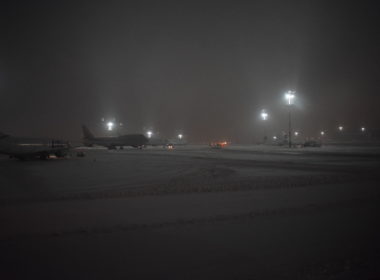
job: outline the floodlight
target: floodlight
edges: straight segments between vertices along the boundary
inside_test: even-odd
[[[262,120],[265,120],[263,121],[267,120],[269,115],[268,114],[265,110],[264,110],[261,111],[261,116]]]
[[[108,121],[107,126],[108,131],[112,131],[114,126],[114,123],[113,122],[109,122]]]
[[[293,104],[293,100],[295,97],[295,91],[290,91],[290,90],[285,93],[285,98],[287,101],[288,105],[292,105]]]

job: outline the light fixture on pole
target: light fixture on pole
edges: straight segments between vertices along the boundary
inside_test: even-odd
[[[260,115],[262,120],[265,121],[268,119],[269,115],[266,111],[267,110],[262,109]],[[264,133],[263,142],[265,143],[267,139],[266,132],[266,125],[264,124],[263,130],[264,128]]]
[[[291,124],[291,105],[293,105],[293,101],[295,98],[295,91],[292,91],[290,90],[285,93],[285,98],[287,101],[288,109],[289,109],[288,113],[289,117],[288,128],[288,137],[289,147],[290,149],[292,145],[291,140],[292,135]]]
[[[290,91],[290,90],[286,92],[285,95],[285,99],[287,100],[287,104],[289,105],[293,105],[293,101],[295,98],[295,91]]]
[[[264,121],[268,119],[268,115],[269,116],[267,112],[263,109],[264,110],[262,110],[260,115],[261,115],[262,120],[264,120]]]
[[[108,121],[107,126],[108,131],[112,131],[114,126],[114,123],[113,122],[109,122]]]

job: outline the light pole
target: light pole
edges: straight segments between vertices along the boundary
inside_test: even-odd
[[[265,122],[268,119],[269,115],[264,109],[261,112],[260,117],[261,115],[261,119]],[[263,137],[264,143],[265,143],[267,139],[266,132],[266,124],[264,124],[264,139]]]
[[[288,109],[289,109],[288,113],[289,117],[288,128],[288,136],[289,148],[291,148],[292,144],[291,140],[292,138],[291,121],[291,106],[293,105],[293,101],[295,97],[295,91],[290,91],[290,90],[285,93],[285,98],[287,101]]]
[[[107,131],[110,132],[115,131],[113,130],[118,130],[118,125],[119,127],[118,123],[117,123],[115,118],[112,118],[108,120],[107,119],[103,117],[102,119],[101,117],[101,120]],[[120,123],[120,126],[122,126],[122,123]]]
[[[107,126],[108,131],[112,131],[114,126],[114,123],[113,122],[109,122],[108,121]]]
[[[321,135],[320,140],[321,145],[322,145],[322,141],[324,136],[325,136],[325,131],[321,131],[320,134]]]
[[[264,121],[268,119],[268,113],[264,110],[261,111],[261,117],[263,121],[264,119]]]

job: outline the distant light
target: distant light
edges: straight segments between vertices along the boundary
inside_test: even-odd
[[[109,122],[108,121],[107,126],[108,131],[112,131],[114,126],[114,123],[113,122]]]
[[[268,114],[265,110],[264,110],[261,111],[261,116],[262,120],[265,120],[263,121],[267,120],[269,115]]]
[[[180,133],[178,136],[179,139],[182,139],[183,137],[182,133],[181,135]]]
[[[322,131],[320,133],[322,136],[326,134],[324,133],[326,132]]]
[[[123,123],[120,122],[119,125],[122,126],[123,126]]]
[[[364,132],[365,132],[366,128],[365,127],[361,127],[361,131]]]
[[[341,131],[343,131],[344,127],[343,129],[343,126],[339,126],[338,129]]]
[[[151,138],[153,134],[152,131],[147,131],[147,134],[148,138]]]
[[[299,134],[299,132],[295,131],[294,134],[296,136],[300,135]]]
[[[285,93],[285,98],[287,101],[288,105],[292,105],[293,104],[293,100],[295,97],[295,91],[290,91],[290,90]]]
[[[277,140],[277,136],[273,136],[273,140]]]

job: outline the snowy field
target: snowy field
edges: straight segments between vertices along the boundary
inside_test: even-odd
[[[265,146],[231,146],[224,149],[212,149],[207,146],[184,146],[169,150],[158,147],[141,150],[131,149],[117,150],[83,149],[87,157],[79,158],[21,161],[0,157],[0,279],[284,279],[380,279],[380,188],[380,149],[375,147],[329,147],[301,149]]]

